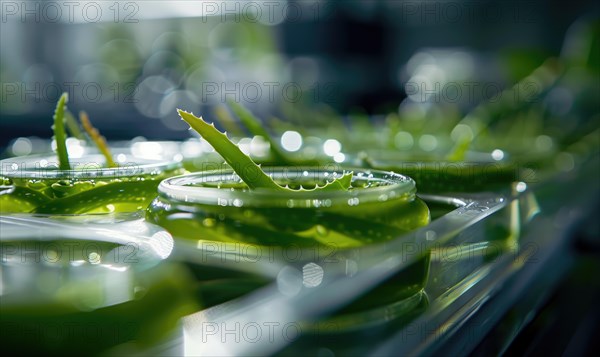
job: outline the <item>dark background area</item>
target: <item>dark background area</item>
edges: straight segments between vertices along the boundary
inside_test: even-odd
[[[53,21],[48,17],[23,16],[6,5],[29,6],[46,6],[50,1],[3,2],[0,29],[0,153],[19,137],[51,138],[52,111],[61,91],[68,90],[68,83],[77,83],[68,107],[74,112],[85,109],[104,136],[115,142],[141,136],[151,140],[181,140],[190,136],[187,126],[178,120],[175,108],[182,108],[207,116],[228,98],[241,102],[263,117],[275,115],[284,119],[291,112],[302,113],[307,108],[330,108],[345,116],[357,112],[375,115],[397,112],[402,104],[413,101],[405,85],[419,75],[419,63],[430,63],[429,78],[433,83],[469,82],[494,83],[499,89],[509,88],[549,58],[563,56],[569,34],[576,30],[578,21],[600,18],[600,2],[575,0],[485,1],[290,1],[300,12],[300,17],[254,23],[249,15],[222,17],[219,13],[208,17],[192,16],[193,6],[178,9],[184,2],[136,2],[138,9],[131,22],[126,21],[124,6],[117,21],[112,21],[108,9],[102,21]],[[598,299],[600,295],[598,225],[595,217],[584,225],[596,229],[574,232],[574,244],[579,260],[537,315],[515,327],[512,313],[520,316],[518,309],[508,314],[488,338],[474,351],[474,355],[487,355],[489,351],[503,350],[509,355],[569,354],[580,355],[599,350],[598,340],[591,337],[598,329],[600,318]],[[480,92],[478,97],[465,99],[455,103],[434,103],[464,114],[484,100]],[[576,131],[587,131],[593,116],[576,117]],[[290,100],[288,92],[281,90],[290,84],[302,91],[301,101]],[[257,101],[243,89],[257,82],[263,93]],[[265,83],[277,84],[273,101],[269,97]],[[598,114],[598,98],[585,104]],[[597,69],[600,53],[590,53]],[[94,88],[102,88],[102,96],[95,98]],[[148,16],[150,7],[158,7]]]
[[[345,114],[359,109],[372,114],[380,114],[395,110],[405,98],[406,63],[421,50],[461,50],[475,63],[472,77],[508,86],[527,74],[549,56],[559,56],[569,27],[579,18],[597,16],[599,5],[593,1],[541,1],[294,1],[292,9],[299,9],[301,17],[288,10],[289,17],[278,23],[250,23],[249,16],[233,17],[212,16],[208,18],[187,17],[143,18],[144,8],[152,3],[142,3],[133,23],[125,22],[122,12],[119,22],[51,22],[49,18],[11,15],[3,5],[4,15],[1,27],[0,69],[2,93],[0,146],[4,147],[19,136],[51,137],[50,118],[59,89],[67,90],[65,83],[79,82],[71,101],[74,110],[86,109],[105,136],[114,140],[129,139],[140,135],[150,139],[181,139],[189,136],[184,127],[175,122],[175,104],[203,113],[210,112],[222,97],[214,95],[215,101],[203,100],[202,83],[226,83],[219,91],[234,87],[236,81],[242,83],[277,81],[282,86],[290,82],[302,84],[306,105],[326,104]],[[267,100],[266,91],[259,102],[245,102],[259,113],[279,113],[283,95],[278,91],[274,101]],[[150,76],[160,76],[170,81],[160,93],[147,93],[139,85]],[[90,100],[94,95],[94,88],[88,88],[88,95],[82,95],[84,84],[98,81],[103,91],[101,100]],[[146,109],[155,106],[166,103],[158,114]],[[96,70],[96,75],[81,76],[90,66]],[[461,108],[467,110],[478,103],[472,99]],[[165,97],[179,91],[165,102]],[[223,57],[223,52],[235,55]]]

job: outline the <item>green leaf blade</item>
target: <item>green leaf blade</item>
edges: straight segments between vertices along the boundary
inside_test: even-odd
[[[225,160],[248,186],[251,189],[261,188],[284,189],[278,185],[267,175],[262,170],[252,159],[241,151],[238,146],[231,142],[224,133],[222,133],[215,128],[213,124],[206,123],[201,117],[197,117],[191,113],[178,109],[179,116],[189,124],[191,128],[198,132]]]
[[[346,172],[340,177],[328,182],[322,186],[318,186],[311,190],[304,190],[307,191],[346,191],[350,188],[353,176],[353,172]]]
[[[296,192],[319,191],[346,191],[350,188],[353,176],[353,172],[344,173],[341,177],[328,182],[322,186],[317,186],[313,189],[304,189],[296,190],[280,186],[257,165],[250,157],[242,152],[239,147],[229,140],[226,135],[215,128],[214,124],[209,124],[200,117],[196,117],[194,114],[178,109],[179,116],[186,122],[208,142],[225,160],[233,169],[242,180],[247,184],[250,189],[270,189],[292,193]]]
[[[68,101],[68,95],[65,91],[60,97],[55,110],[54,117],[54,124],[53,126],[54,136],[57,146],[57,152],[59,163],[59,170],[69,170],[71,169],[69,161],[67,148],[66,145],[66,134],[64,121],[66,104]]]

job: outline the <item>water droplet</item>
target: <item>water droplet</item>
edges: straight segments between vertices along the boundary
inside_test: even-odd
[[[322,225],[318,224],[320,225],[316,225],[316,231],[318,235],[323,237],[327,236],[329,232],[327,228]]]
[[[212,218],[206,218],[202,221],[202,225],[209,228],[214,226],[215,224],[215,220]]]

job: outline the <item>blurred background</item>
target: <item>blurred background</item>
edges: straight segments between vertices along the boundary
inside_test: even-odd
[[[68,91],[70,111],[86,110],[103,135],[113,141],[143,137],[149,140],[181,140],[191,137],[187,125],[177,118],[176,107],[196,113],[211,121],[227,100],[242,103],[280,133],[290,126],[296,130],[343,125],[358,137],[373,127],[390,129],[392,148],[408,150],[419,145],[422,151],[432,152],[438,143],[453,140],[443,150],[460,143],[461,131],[474,132],[480,120],[484,128],[494,118],[497,135],[489,135],[474,149],[491,153],[492,160],[503,160],[505,151],[518,159],[521,153],[529,160],[538,150],[553,169],[563,173],[579,174],[577,155],[586,150],[598,155],[598,129],[600,125],[600,2],[579,0],[473,1],[451,0],[248,1],[0,1],[0,151],[7,155],[22,155],[47,150],[53,111],[60,94]],[[555,295],[516,339],[507,352],[535,354],[560,351],[576,354],[600,348],[591,337],[599,324],[599,226],[594,218],[573,233],[583,243],[583,256]],[[493,333],[514,338],[509,315]],[[486,355],[498,343],[493,338],[482,342],[474,354]],[[598,167],[586,171],[600,174]],[[515,307],[514,315],[525,315]],[[383,143],[378,136],[373,145]],[[584,338],[589,345],[576,342]]]
[[[400,1],[224,1],[1,1],[0,64],[0,113],[1,117],[0,146],[6,149],[17,136],[51,137],[50,125],[53,108],[61,92],[69,92],[71,111],[86,110],[104,135],[112,140],[129,139],[140,136],[150,139],[183,139],[189,137],[186,125],[177,118],[175,108],[183,108],[209,118],[216,106],[230,100],[241,102],[263,118],[276,117],[294,121],[296,125],[326,125],[324,118],[306,115],[308,109],[329,110],[341,114],[386,114],[392,112],[409,115],[430,111],[443,118],[453,118],[467,112],[481,102],[497,99],[498,95],[524,77],[550,57],[578,56],[598,67],[598,53],[589,53],[589,42],[595,41],[588,27],[598,16],[599,2],[575,0],[566,4],[561,1]],[[546,106],[565,112],[573,101],[572,95],[558,91]],[[538,88],[523,90],[523,96],[533,96]]]

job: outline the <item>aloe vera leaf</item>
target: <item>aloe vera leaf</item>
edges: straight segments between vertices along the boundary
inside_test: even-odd
[[[96,145],[106,160],[108,168],[113,168],[117,166],[113,159],[110,151],[104,137],[100,135],[99,131],[94,127],[92,125],[86,112],[82,111],[79,114],[81,122],[85,130]]]
[[[374,222],[372,217],[351,217],[336,213],[324,212],[322,219],[315,219],[314,213],[306,212],[290,212],[273,209],[255,210],[253,220],[244,219],[242,212],[237,213],[229,211],[225,214],[226,218],[217,229],[205,230],[201,232],[203,239],[227,242],[242,242],[247,244],[289,246],[314,246],[318,244],[340,248],[347,248],[361,246],[365,244],[390,240],[410,230],[403,227],[391,226],[384,222]],[[410,227],[423,225],[424,220],[418,220],[416,214],[412,214],[414,222]],[[194,228],[186,227],[182,234],[187,236]],[[418,208],[413,202],[408,205],[414,210]],[[276,230],[276,235],[272,234]]]
[[[213,147],[234,170],[239,176],[251,189],[262,188],[281,189],[282,187],[278,185],[267,175],[262,170],[253,160],[242,152],[237,145],[233,144],[227,137],[225,133],[222,133],[215,128],[214,124],[207,124],[201,117],[199,118],[188,112],[178,109],[179,116],[185,121],[206,140],[210,143]]]
[[[7,212],[28,212],[40,205],[47,203],[50,199],[50,198],[38,192],[27,187],[15,186],[14,188],[6,192],[0,193],[0,212],[6,211]]]
[[[346,172],[339,178],[337,178],[332,181],[328,182],[323,186],[317,186],[314,190],[318,189],[324,191],[347,190],[350,188],[353,175],[353,172]]]
[[[202,230],[201,232],[203,239],[214,240],[225,242],[238,243],[256,245],[279,246],[314,246],[316,241],[299,236],[293,232],[282,230],[277,230],[277,234],[273,234],[274,230],[269,227],[270,222],[267,216],[267,220],[262,222],[264,225],[260,225],[255,222],[246,220],[239,224],[240,220],[235,221],[230,218],[225,220],[221,226],[222,227],[217,234],[204,233],[211,230]]]
[[[226,134],[222,133],[215,128],[214,124],[207,124],[201,117],[199,118],[191,113],[178,109],[179,116],[185,121],[206,140],[210,143],[213,147],[225,160],[248,186],[250,189],[263,188],[292,192],[324,190],[347,190],[350,186],[353,173],[351,172],[346,173],[341,177],[329,182],[322,186],[317,186],[313,189],[306,189],[294,190],[287,187],[283,187],[274,182],[272,178],[265,173],[252,159],[241,151],[238,146],[233,143],[227,138]]]
[[[241,121],[248,129],[253,135],[257,135],[262,137],[269,142],[270,146],[270,150],[274,157],[275,161],[283,163],[289,162],[281,151],[278,146],[276,142],[272,139],[270,134],[265,130],[261,124],[260,120],[253,115],[250,111],[238,103],[232,101],[228,101],[228,103],[233,112],[239,117]]]
[[[59,170],[70,170],[71,168],[69,162],[68,153],[66,145],[66,135],[64,121],[64,116],[66,104],[68,101],[68,93],[63,93],[59,99],[55,110],[54,117],[54,123],[53,127],[54,135],[57,147],[57,152],[59,163]]]
[[[69,110],[65,110],[65,119],[66,129],[70,135],[71,136],[76,138],[80,140],[86,140],[86,138],[82,131],[81,131],[78,123],[75,117]]]
[[[103,207],[109,204],[117,205],[122,204],[136,204],[140,206],[145,206],[150,203],[149,201],[154,198],[153,192],[155,192],[160,180],[153,180],[147,179],[142,181],[133,181],[115,182],[100,186],[72,195],[62,198],[52,200],[35,208],[31,213],[45,213],[76,214],[85,213],[97,208]],[[144,199],[149,202],[144,202],[140,199]]]

